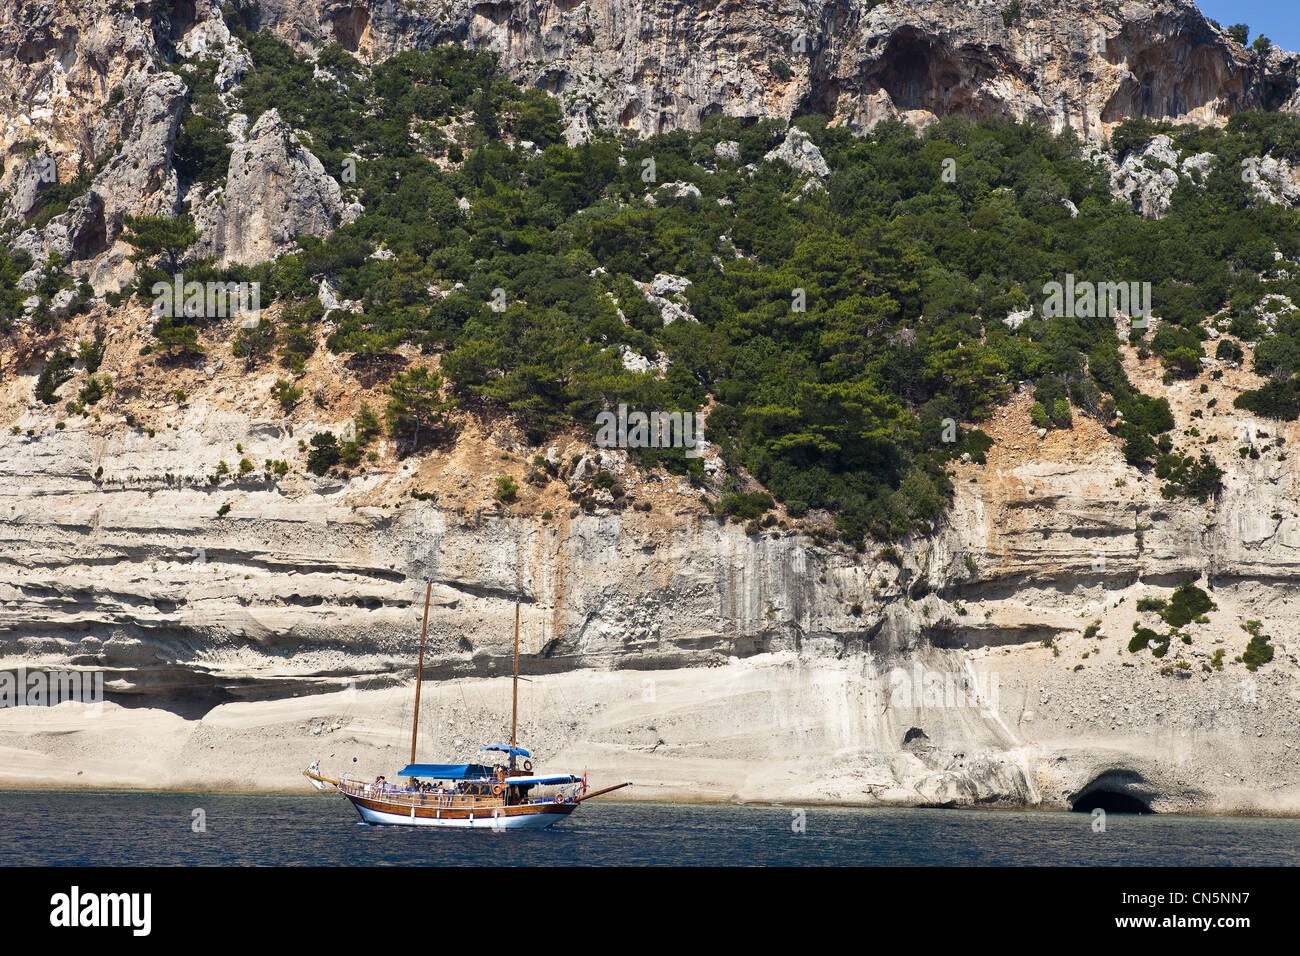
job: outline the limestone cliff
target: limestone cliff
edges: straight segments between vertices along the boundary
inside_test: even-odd
[[[838,0],[801,3],[689,5],[674,0],[569,2],[442,0],[358,2],[338,0],[262,0],[255,20],[300,47],[331,40],[361,54],[376,57],[449,40],[499,52],[503,65],[519,80],[562,95],[572,112],[590,111],[599,121],[650,134],[697,126],[708,114],[787,118],[797,110],[816,110],[860,130],[887,116],[919,121],[950,114],[1038,118],[1095,139],[1126,115],[1214,123],[1241,109],[1296,107],[1296,56],[1274,49],[1264,56],[1241,47],[1213,25],[1187,0],[1050,2],[1026,0],[1013,20],[1005,3],[933,0]]]
[[[1281,450],[1300,438],[1300,427],[1269,436],[1231,413],[1199,423],[1220,437],[1226,490],[1209,505],[1166,502],[1153,479],[1126,468],[1112,438],[1088,419],[1039,439],[1028,422],[1028,396],[1019,396],[988,426],[998,442],[985,465],[957,465],[955,508],[939,534],[875,553],[815,544],[798,526],[752,534],[708,516],[683,478],[637,470],[572,438],[547,450],[555,462],[598,453],[651,511],[575,508],[563,472],[540,485],[525,483],[530,451],[512,425],[467,419],[460,442],[425,459],[397,461],[387,448],[354,479],[219,475],[218,460],[293,458],[300,440],[347,418],[364,396],[328,355],[314,357],[306,382],[320,398],[286,418],[266,397],[266,384],[211,356],[210,374],[182,369],[156,388],[186,387],[183,405],[136,394],[128,371],[100,420],[62,417],[30,399],[34,370],[7,377],[0,459],[0,667],[103,670],[112,701],[97,718],[68,707],[0,710],[3,783],[294,789],[298,767],[318,757],[329,770],[387,771],[403,757],[425,580],[433,581],[422,733],[430,753],[471,759],[476,747],[507,732],[512,611],[522,602],[524,738],[545,760],[639,781],[638,795],[901,804],[1068,806],[1092,789],[1126,792],[1161,810],[1294,813],[1298,662],[1292,607],[1300,564],[1296,468]],[[1126,651],[1139,597],[1165,596],[1183,578],[1198,578],[1219,606],[1174,666]],[[1143,389],[1168,396],[1182,428],[1202,399],[1185,385],[1161,386],[1157,361],[1126,358]],[[1263,619],[1278,648],[1275,661],[1252,675],[1238,663],[1247,618]],[[107,360],[128,366],[139,324],[116,325]],[[491,498],[492,481],[507,472],[526,488],[518,502],[502,507]],[[1255,376],[1230,368],[1213,387],[1220,408]],[[1243,441],[1263,450],[1257,459],[1235,454]],[[131,427],[110,408],[133,409]]]
[[[1300,109],[1297,55],[1272,47],[1264,53],[1242,47],[1204,17],[1189,0],[1085,0],[1077,4],[1024,0],[1017,20],[998,2],[951,3],[946,0],[847,0],[807,3],[684,5],[673,0],[564,2],[453,0],[243,0],[228,5],[251,29],[269,29],[303,50],[333,41],[367,59],[448,42],[496,51],[513,78],[560,95],[568,111],[646,134],[697,126],[709,114],[786,119],[797,111],[819,110],[860,130],[889,115],[919,121],[950,114],[1041,119],[1095,139],[1126,115],[1212,124],[1244,109]],[[150,7],[41,0],[0,10],[0,47],[7,53],[0,74],[0,112],[11,120],[3,132],[5,146],[35,136],[63,147],[60,169],[75,169],[78,159],[98,156],[130,137],[139,74],[154,72],[175,56],[215,58],[218,89],[229,90],[248,68],[248,59],[223,22],[220,3],[192,0]]]
[[[301,765],[391,773],[403,756],[424,581],[433,581],[424,718],[428,754],[466,758],[504,732],[514,603],[523,604],[524,737],[546,762],[638,782],[637,795],[905,804],[1067,807],[1096,789],[1124,791],[1160,810],[1296,812],[1297,634],[1290,605],[1300,571],[1300,508],[1290,447],[1300,428],[1268,436],[1230,409],[1234,393],[1259,385],[1243,363],[1209,386],[1220,410],[1197,426],[1215,436],[1226,488],[1207,505],[1162,499],[1157,482],[1125,466],[1112,437],[1088,419],[1038,437],[1023,394],[997,414],[989,463],[954,466],[955,506],[937,534],[866,552],[815,543],[813,521],[751,533],[708,515],[685,480],[603,460],[651,511],[575,508],[568,462],[599,453],[573,435],[545,450],[558,474],[529,484],[531,449],[509,422],[465,416],[453,447],[403,462],[386,446],[348,481],[263,470],[262,463],[295,458],[314,431],[342,428],[368,394],[335,356],[319,349],[302,380],[310,398],[288,415],[267,397],[275,373],[238,373],[225,328],[202,366],[145,374],[138,356],[149,318],[99,301],[61,334],[70,343],[105,324],[116,391],[90,418],[61,411],[86,378],[79,368],[51,406],[32,399],[49,343],[21,328],[0,355],[0,666],[103,671],[112,700],[98,716],[65,707],[0,709],[0,784],[298,788]],[[1004,19],[1002,3],[868,2],[797,5],[268,0],[236,6],[250,26],[270,29],[304,49],[331,39],[367,58],[448,41],[497,50],[511,75],[559,94],[575,125],[608,124],[646,134],[696,125],[713,112],[758,119],[817,109],[860,131],[891,115],[917,122],[952,113],[1040,118],[1095,139],[1127,114],[1213,123],[1245,108],[1297,108],[1296,57],[1243,50],[1184,1],[1023,3],[1021,20]],[[243,264],[277,255],[297,233],[325,234],[347,215],[339,185],[274,113],[240,127],[224,184],[182,198],[171,159],[186,81],[165,68],[175,54],[215,57],[218,91],[233,90],[249,63],[212,2],[143,6],[45,1],[0,9],[0,103],[5,148],[40,141],[4,170],[13,244],[33,256],[29,286],[55,252],[84,273],[96,293],[119,288],[127,267],[119,234],[124,215],[173,212],[188,199],[209,254]],[[1189,576],[1211,590],[1218,609],[1169,663],[1125,650],[1141,597],[1162,597]],[[1154,217],[1195,164],[1167,170],[1156,141],[1111,171],[1114,190]],[[27,225],[49,160],[64,184],[88,167],[88,190],[42,228]],[[1190,384],[1163,385],[1157,363],[1125,351],[1129,374],[1146,392],[1169,397],[1180,430],[1191,427]],[[1278,649],[1274,662],[1252,674],[1239,664],[1246,619],[1262,619]],[[1295,172],[1271,159],[1259,182],[1270,200],[1295,202]],[[791,134],[775,157],[819,173],[802,134]],[[501,473],[521,481],[521,500],[501,507],[490,492]]]

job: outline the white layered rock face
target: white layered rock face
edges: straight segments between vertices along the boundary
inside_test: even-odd
[[[750,535],[692,509],[558,514],[441,504],[404,497],[417,465],[385,466],[347,482],[291,477],[276,487],[257,477],[208,483],[219,450],[240,443],[251,460],[293,458],[297,442],[283,423],[200,397],[157,434],[87,423],[56,432],[30,411],[0,441],[0,668],[102,670],[110,700],[97,717],[68,706],[0,710],[0,783],[293,790],[305,786],[296,770],[317,758],[327,772],[391,773],[407,755],[413,675],[426,580],[432,581],[421,753],[466,760],[507,732],[514,602],[522,603],[523,738],[543,766],[588,768],[594,777],[637,780],[639,797],[1063,808],[1092,788],[1126,792],[1163,811],[1300,812],[1295,779],[1299,637],[1292,623],[1300,545],[1294,466],[1273,456],[1239,459],[1217,504],[1168,503],[1101,438],[1074,432],[1000,443],[986,466],[958,465],[954,509],[944,530],[899,548],[901,566],[881,554],[815,546],[804,534]],[[1186,651],[1190,671],[1162,675],[1160,661],[1126,651],[1138,596],[1161,594],[1186,577],[1200,578],[1220,608]],[[1240,654],[1244,619],[1264,619],[1277,647],[1276,660],[1252,675],[1239,665],[1202,669],[1216,647]],[[460,473],[428,461],[417,466],[427,486],[456,486]],[[1102,637],[1082,634],[1095,619]]]

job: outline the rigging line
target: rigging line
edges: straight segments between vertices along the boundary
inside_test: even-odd
[[[517,522],[515,526],[516,538],[516,552],[515,556],[516,574],[516,586],[513,641],[513,671],[511,687],[512,700],[511,698],[512,720],[510,747],[516,746],[518,715],[518,679],[520,628],[520,606],[522,595],[522,525]],[[515,759],[510,755],[509,764],[513,769]]]
[[[424,655],[426,642],[429,602],[432,581],[426,584],[426,593],[421,627],[419,656],[416,673],[415,688],[415,696],[413,708],[411,747],[410,762],[415,763],[420,713],[420,699],[422,690]]]
[[[358,675],[350,675],[348,679],[348,683],[339,693],[343,694],[337,716],[344,726],[348,726],[356,715],[357,702],[362,691],[369,689],[358,679]],[[368,679],[373,681],[373,675]]]
[[[455,681],[456,689],[462,704],[461,719],[464,723],[468,721],[469,707],[463,691],[463,677],[457,677]]]

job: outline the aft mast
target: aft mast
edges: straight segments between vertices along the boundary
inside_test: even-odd
[[[415,764],[419,713],[422,682],[422,669],[427,627],[428,612],[431,592],[431,579],[427,584],[422,624],[419,655],[417,667],[410,761],[411,766]],[[411,777],[407,779],[412,787],[415,783],[415,778]]]
[[[510,742],[510,751],[508,761],[511,772],[515,770],[515,759],[517,720],[518,661],[519,647],[519,636],[520,606],[517,598],[515,610],[514,647],[513,679],[512,694],[512,726]]]

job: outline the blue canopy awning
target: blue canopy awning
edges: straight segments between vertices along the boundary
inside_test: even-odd
[[[499,751],[514,756],[530,757],[531,755],[528,751],[522,748],[505,745],[489,745],[479,748],[482,751]]]
[[[398,776],[448,780],[478,779],[491,777],[493,770],[487,766],[474,764],[458,765],[436,764],[410,764],[399,772]]]

